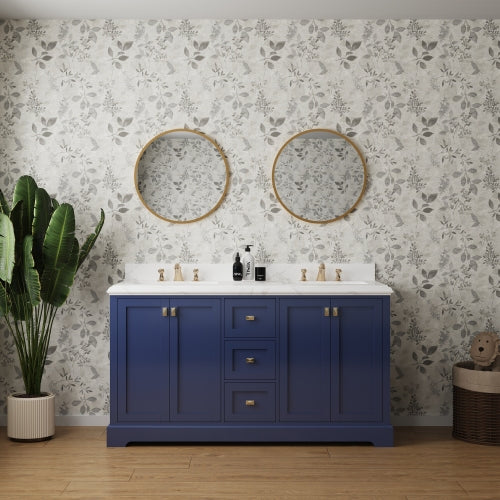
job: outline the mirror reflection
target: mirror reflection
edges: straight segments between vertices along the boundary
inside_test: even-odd
[[[145,206],[155,215],[169,222],[180,223],[194,222],[207,216],[216,210],[222,202],[229,184],[229,170],[226,158],[219,146],[209,137],[197,131],[182,129],[176,129],[161,133],[148,142],[139,155],[135,170],[135,181],[138,194]]]
[[[289,139],[279,151],[274,163],[272,177],[275,194],[285,209],[294,216],[307,222],[316,223],[329,223],[344,217],[353,210],[363,195],[366,185],[366,166],[363,156],[357,147],[348,137],[328,129],[316,129],[302,132]]]

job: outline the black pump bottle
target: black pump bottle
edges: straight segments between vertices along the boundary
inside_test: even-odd
[[[239,252],[236,253],[235,261],[233,265],[233,280],[236,281],[242,281],[243,277],[243,266],[240,260]]]

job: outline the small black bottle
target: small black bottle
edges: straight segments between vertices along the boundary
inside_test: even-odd
[[[235,261],[233,265],[233,280],[236,281],[241,281],[243,278],[243,266],[240,260],[239,252],[236,253]]]

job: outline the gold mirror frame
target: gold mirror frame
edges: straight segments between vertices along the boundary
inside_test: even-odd
[[[134,179],[136,191],[142,203],[147,210],[157,217],[165,221],[177,224],[183,224],[196,222],[208,216],[217,210],[222,203],[227,193],[230,180],[230,172],[228,162],[226,156],[220,147],[212,138],[201,132],[195,130],[180,128],[169,130],[160,133],[147,142],[147,143],[141,150],[136,160],[134,172]],[[205,139],[215,148],[224,162],[225,172],[225,182],[223,191],[220,197],[214,206],[201,216],[187,220],[182,220],[172,219],[159,213],[150,206],[145,199],[139,188],[139,168],[141,160],[149,146],[157,140],[165,136],[176,132],[197,134],[196,135]]]
[[[280,149],[277,154],[273,164],[272,177],[272,181],[273,189],[277,199],[286,211],[296,218],[305,222],[316,224],[324,224],[336,221],[345,217],[354,210],[362,198],[365,192],[367,184],[367,168],[365,160],[360,150],[352,140],[346,136],[333,130],[320,128],[322,129],[309,129],[298,133],[286,141]],[[276,183],[276,169],[280,155],[287,146],[294,140],[306,134],[312,133],[314,132],[329,133],[344,140],[354,148],[360,158],[363,169],[363,182],[359,196],[357,198],[350,207],[350,208],[343,213],[330,219],[324,220],[314,220],[306,218],[292,211],[280,197]],[[333,164],[331,168],[335,168]]]

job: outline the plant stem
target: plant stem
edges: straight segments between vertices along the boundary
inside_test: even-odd
[[[12,323],[9,316],[5,316],[6,323],[13,336],[15,345],[17,349],[26,394],[35,396],[41,394],[41,384],[49,346],[51,333],[58,307],[43,302],[33,308],[29,303],[23,303],[22,307],[23,311],[23,320],[15,318]]]

